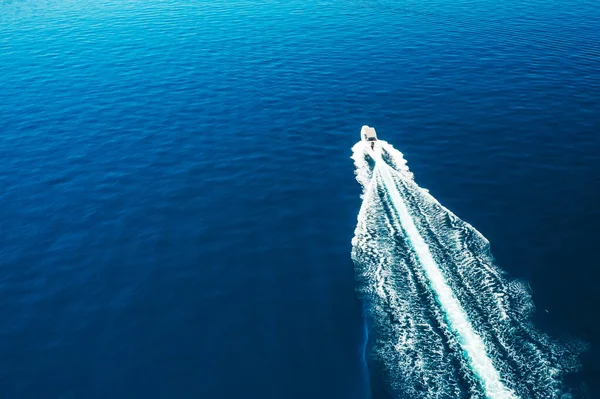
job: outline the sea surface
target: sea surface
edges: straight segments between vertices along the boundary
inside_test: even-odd
[[[493,380],[494,372],[481,376],[472,359],[492,362],[505,388],[520,397],[600,398],[600,7],[598,0],[456,0],[282,0],[226,1],[6,0],[0,3],[0,395],[1,399],[164,398],[378,399],[493,396],[482,381]],[[497,285],[510,287],[507,301],[521,302],[537,355],[531,358],[516,339],[502,361],[500,332],[492,329],[504,315],[466,299],[479,297],[465,288],[481,282],[474,274],[463,281],[453,262],[451,237],[424,227],[434,224],[432,210],[492,248],[481,262],[502,275]],[[377,308],[364,292],[376,284],[362,275],[366,264],[357,253],[357,242],[371,228],[389,245],[389,275],[396,279]],[[415,180],[387,169],[375,173],[367,150],[352,150],[367,123],[406,160]],[[460,313],[436,314],[454,303],[443,299],[430,274],[419,274],[431,251],[447,282],[472,324],[439,332],[460,319]],[[383,331],[394,323],[393,317],[429,318],[438,347],[397,343],[399,334],[417,332],[411,323],[387,336]],[[399,362],[430,351],[443,359],[435,385],[420,368]],[[368,204],[361,176],[362,161],[369,163],[382,200]],[[412,301],[401,278],[416,273],[415,307],[387,308],[394,301]],[[556,388],[538,386],[551,374]],[[388,224],[394,236],[386,237],[379,222]],[[463,340],[471,327],[480,338]],[[389,324],[377,316],[390,315]]]

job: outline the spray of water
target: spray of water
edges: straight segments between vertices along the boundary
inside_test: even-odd
[[[359,294],[365,303],[371,338],[371,358],[381,365],[391,390],[399,396],[415,398],[559,398],[564,393],[560,383],[563,374],[577,366],[575,350],[552,342],[534,329],[529,320],[533,307],[527,287],[523,282],[506,279],[501,270],[494,265],[487,240],[475,229],[455,216],[415,183],[402,154],[384,141],[379,141],[374,152],[361,142],[353,147],[357,179],[363,187],[363,201],[354,238],[352,255],[355,263]]]

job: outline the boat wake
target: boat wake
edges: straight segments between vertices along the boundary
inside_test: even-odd
[[[530,319],[534,308],[527,285],[519,281],[507,279],[495,265],[489,250],[489,243],[477,230],[457,217],[416,184],[401,153],[381,139],[373,151],[363,140],[352,147],[357,179],[363,187],[363,200],[353,241],[352,257],[354,261],[359,295],[365,307],[369,331],[369,355],[382,371],[389,390],[394,397],[423,398],[481,398],[498,399],[521,398],[565,398],[562,383],[564,374],[577,368],[578,351],[567,345],[560,345],[534,329]]]

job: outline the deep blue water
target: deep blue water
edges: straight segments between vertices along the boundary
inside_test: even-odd
[[[363,123],[377,127],[378,134],[403,152],[418,184],[488,238],[499,266],[513,277],[526,280],[532,289],[537,327],[556,338],[587,342],[580,371],[565,381],[577,398],[600,398],[600,276],[597,245],[600,214],[600,5],[595,1],[493,1],[389,0],[323,1],[310,0],[93,2],[17,0],[0,3],[0,376],[1,398],[364,398],[384,396],[374,371],[369,373],[365,361],[365,329],[350,252],[361,199],[350,154]]]

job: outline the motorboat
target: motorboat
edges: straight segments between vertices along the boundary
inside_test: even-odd
[[[366,125],[364,125],[361,130],[361,136],[362,140],[366,141],[371,142],[377,141],[377,138],[375,129]]]
[[[361,139],[366,142],[372,144],[370,145],[371,149],[374,149],[375,141],[376,143],[377,139],[375,128],[364,125],[361,130]]]

